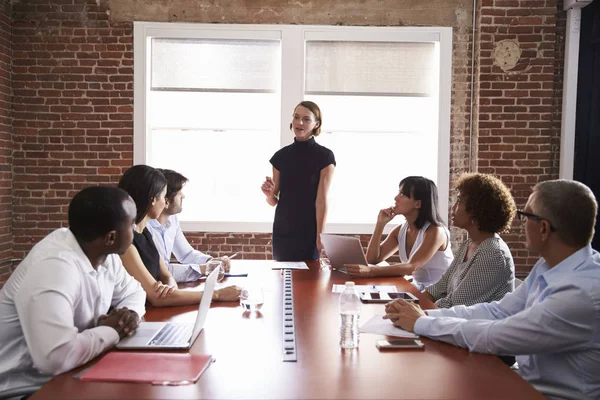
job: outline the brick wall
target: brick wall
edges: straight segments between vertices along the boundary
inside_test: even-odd
[[[454,92],[461,102],[453,108],[455,124],[464,128],[468,89],[463,85],[468,79],[468,52],[471,10],[469,1],[436,1],[417,7],[409,1],[356,1],[315,3],[313,12],[307,13],[305,8],[282,1],[269,9],[269,13],[256,13],[255,6],[241,2],[229,16],[221,18],[223,10],[219,4],[206,5],[202,14],[194,15],[189,1],[175,1],[152,8],[126,1],[99,2],[78,0],[61,2],[40,0],[16,3],[14,7],[14,155],[14,254],[22,255],[45,234],[64,223],[68,200],[77,190],[89,184],[116,182],[123,169],[132,164],[132,20],[166,20],[208,22],[273,23],[405,25],[438,25],[455,27],[455,70],[460,72]],[[226,235],[194,233],[189,235],[191,242],[202,250],[217,254],[241,247],[248,257],[266,257],[270,256],[269,235],[235,234]],[[462,155],[452,156],[452,163],[462,166]],[[248,12],[240,14],[242,8]]]
[[[13,210],[14,254],[21,257],[50,230],[65,224],[68,201],[76,191],[89,184],[116,183],[122,171],[132,164],[132,113],[133,109],[132,20],[241,23],[271,23],[433,26],[452,26],[454,30],[451,150],[451,182],[469,167],[470,138],[469,134],[472,28],[472,2],[463,0],[422,2],[386,0],[355,0],[314,2],[307,7],[281,0],[269,2],[269,7],[240,0],[235,0],[225,8],[218,2],[204,3],[200,8],[196,0],[182,0],[149,4],[122,0],[16,1],[13,7],[13,71],[14,115]],[[473,128],[475,149],[472,165],[481,170],[498,174],[513,188],[521,206],[532,183],[557,175],[550,142],[560,116],[554,88],[554,66],[562,63],[562,54],[557,51],[556,18],[557,6],[555,1],[482,0],[475,45],[478,52],[477,60],[475,124]],[[247,257],[265,258],[270,256],[270,235],[187,233],[191,243],[201,250],[219,254],[242,250]],[[514,70],[504,71],[494,66],[493,46],[505,38],[516,40],[524,54]],[[519,227],[507,239],[516,253],[519,269],[526,270],[532,258],[516,243],[521,239]],[[510,146],[506,153],[494,146]],[[534,14],[516,15],[528,11],[531,6]],[[512,104],[501,104],[504,95]],[[455,232],[455,239],[462,239],[462,232]],[[369,236],[361,236],[365,244]]]
[[[69,199],[83,187],[96,184],[115,184],[124,170],[132,164],[133,63],[132,56],[132,23],[110,23],[107,6],[98,6],[95,1],[32,1],[15,3],[13,10],[13,24],[14,162],[13,171],[14,206],[13,210],[14,252],[20,257],[50,231],[65,224]]]
[[[564,13],[558,11],[563,5],[551,0],[482,0],[480,13],[478,67],[476,100],[479,106],[477,124],[477,167],[479,171],[497,175],[510,186],[518,207],[522,208],[525,204],[533,186],[537,182],[558,177],[558,145],[556,139],[560,134],[562,71],[564,40]],[[504,237],[511,249],[518,271],[528,271],[538,258],[524,248],[525,237],[522,227],[517,221],[513,226],[512,232]],[[557,15],[563,22],[557,25]]]
[[[2,261],[12,258],[12,152],[11,129],[12,124],[11,105],[11,72],[10,68],[11,46],[11,19],[10,2],[6,0],[0,4],[0,288],[10,272],[11,264]]]

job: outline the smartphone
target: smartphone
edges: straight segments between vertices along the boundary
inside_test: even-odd
[[[424,349],[424,344],[420,340],[416,339],[404,339],[402,340],[378,340],[376,343],[377,348],[382,349]]]
[[[399,298],[411,302],[418,304],[419,301],[418,298],[411,293],[407,292],[365,292],[360,294],[361,300],[365,303],[386,303]]]

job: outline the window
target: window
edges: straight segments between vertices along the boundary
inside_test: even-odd
[[[134,26],[135,50],[134,58],[135,74],[134,162],[178,170],[190,179],[185,189],[184,211],[180,216],[184,229],[219,232],[271,232],[274,209],[267,204],[260,189],[264,177],[271,174],[270,158],[279,148],[293,142],[293,133],[288,130],[294,106],[303,99],[316,101],[324,115],[322,133],[316,141],[333,150],[338,163],[329,196],[330,205],[326,231],[337,233],[371,233],[379,209],[392,205],[401,178],[411,175],[424,175],[435,181],[439,189],[442,215],[448,207],[451,50],[451,28],[386,28],[262,25],[177,24],[136,22]]]

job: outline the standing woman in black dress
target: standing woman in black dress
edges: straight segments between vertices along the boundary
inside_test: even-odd
[[[280,261],[316,260],[322,247],[320,236],[325,223],[327,211],[327,196],[336,162],[332,151],[316,143],[315,138],[321,133],[322,117],[319,107],[312,101],[303,101],[295,107],[290,128],[295,135],[294,143],[277,151],[270,160],[273,167],[273,177],[267,177],[261,188],[266,197],[267,203],[276,207],[272,239],[273,259]]]

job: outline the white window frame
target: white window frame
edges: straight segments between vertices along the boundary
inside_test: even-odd
[[[151,79],[149,58],[151,38],[252,39],[281,40],[282,45],[281,86],[286,88],[285,93],[280,90],[281,98],[280,130],[282,147],[293,142],[293,133],[288,129],[290,121],[290,112],[304,96],[304,46],[306,40],[347,41],[383,41],[438,42],[440,50],[439,79],[438,162],[437,181],[440,211],[445,222],[447,221],[449,194],[450,129],[452,61],[452,27],[360,27],[338,26],[298,25],[204,24],[148,22],[135,21],[134,26],[134,164],[146,164],[148,151],[146,117],[147,110],[145,93],[150,87]],[[211,222],[191,221],[182,223],[182,228],[187,231],[218,232],[247,232],[268,233],[272,232],[272,222],[265,223],[235,222]],[[375,216],[373,223],[326,223],[325,231],[331,233],[365,234],[372,233],[375,223]],[[385,232],[389,232],[393,226],[388,226]]]

